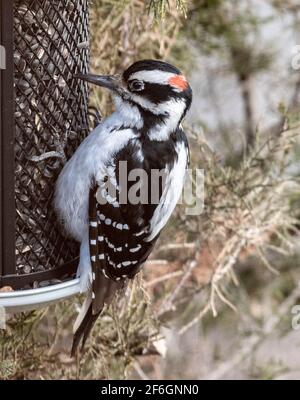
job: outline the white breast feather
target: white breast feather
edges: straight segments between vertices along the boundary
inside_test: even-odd
[[[110,161],[114,154],[124,147],[130,139],[134,138],[134,133],[132,129],[128,129],[120,130],[116,129],[110,133],[110,129],[116,121],[111,116],[94,130],[81,144],[72,157],[64,167],[57,181],[55,197],[55,207],[67,231],[72,237],[81,242],[87,233],[88,227],[88,213],[89,191],[95,176],[98,183],[105,173],[105,166],[106,162]]]

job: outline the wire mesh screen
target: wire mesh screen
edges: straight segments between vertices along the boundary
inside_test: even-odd
[[[61,265],[75,258],[78,254],[78,245],[63,236],[61,227],[56,219],[53,207],[53,197],[56,179],[66,159],[70,157],[88,132],[88,96],[86,84],[73,78],[74,73],[87,72],[89,55],[88,46],[89,34],[88,25],[88,0],[14,0],[14,56],[15,112],[14,116],[16,129],[15,135],[15,158],[16,228],[16,273],[20,275],[35,272],[42,272]]]

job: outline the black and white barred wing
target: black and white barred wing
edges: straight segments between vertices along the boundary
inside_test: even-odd
[[[99,314],[102,310],[105,303],[109,305],[116,291],[121,287],[120,283],[115,281],[116,280],[109,279],[108,265],[109,256],[107,256],[107,252],[105,244],[104,233],[103,227],[99,218],[97,196],[97,187],[90,190],[89,203],[89,220],[90,224],[89,229],[90,254],[92,267],[92,313],[95,315]]]
[[[102,188],[98,186],[91,189],[90,194],[89,210],[90,222],[89,236],[90,246],[90,253],[92,268],[92,294],[93,312],[98,313],[103,307],[104,303],[110,303],[112,297],[116,290],[122,286],[127,278],[132,278],[139,270],[141,266],[145,261],[153,248],[155,240],[148,242],[143,241],[148,230],[144,227],[137,229],[135,225],[130,223],[122,213],[123,208],[110,203],[103,204],[103,197],[99,203],[99,192]]]
[[[166,224],[177,203],[181,193],[187,165],[187,149],[184,143],[180,142],[176,148],[177,154],[176,161],[170,168],[166,168],[167,174],[164,186],[159,191],[159,200],[157,204],[143,203],[131,204],[129,197],[124,205],[120,200],[122,189],[115,165],[108,167],[108,174],[104,174],[103,180],[99,182],[91,191],[89,208],[90,222],[90,252],[93,276],[93,302],[95,313],[103,306],[103,296],[109,297],[111,292],[127,278],[131,278],[137,273],[152,251],[161,230]],[[116,283],[111,285],[111,290],[103,289],[103,285],[106,281]],[[145,190],[144,184],[151,186],[149,181],[141,182],[141,191]],[[108,189],[111,185],[116,188],[116,192],[112,195]],[[130,188],[130,182],[126,183],[126,193]],[[151,198],[151,193],[149,193],[149,201]],[[137,166],[132,164],[132,168]]]

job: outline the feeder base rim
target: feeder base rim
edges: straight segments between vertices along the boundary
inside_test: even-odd
[[[16,313],[33,310],[53,304],[78,294],[81,292],[80,286],[78,278],[72,280],[42,288],[15,291],[11,292],[0,293],[0,307],[3,307],[7,313]]]

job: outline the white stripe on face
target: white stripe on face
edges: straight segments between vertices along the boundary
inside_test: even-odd
[[[153,114],[157,115],[161,115],[165,114],[179,119],[181,117],[186,105],[185,101],[182,99],[178,100],[174,99],[171,99],[167,101],[156,104],[147,99],[140,95],[131,92],[131,99],[138,104],[143,108],[148,110],[152,112]]]
[[[173,99],[163,102],[159,104],[155,104],[139,95],[131,93],[132,100],[138,104],[143,108],[149,111],[155,115],[165,115],[166,117],[164,124],[159,124],[150,129],[148,132],[149,137],[154,140],[167,140],[170,134],[177,126],[185,110],[186,106],[184,99],[177,100]],[[127,229],[125,228],[119,228],[117,224],[117,229]]]
[[[168,84],[169,79],[177,75],[173,73],[159,70],[148,70],[150,71],[144,70],[146,71],[139,71],[135,73],[131,74],[128,80],[134,80],[132,79],[143,80],[141,81],[157,84]]]

